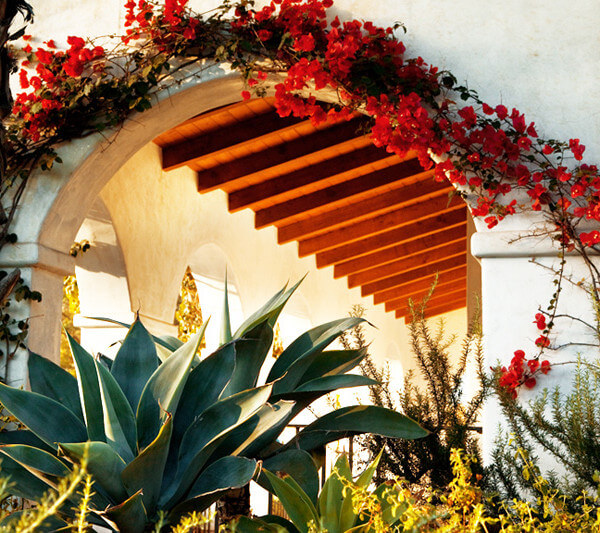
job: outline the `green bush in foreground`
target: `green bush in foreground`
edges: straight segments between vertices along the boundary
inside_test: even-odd
[[[564,496],[550,489],[547,483],[526,460],[536,491],[533,501],[507,500],[500,502],[497,515],[491,516],[486,510],[488,503],[472,472],[474,458],[459,450],[453,450],[451,456],[453,479],[436,499],[439,503],[423,502],[414,498],[405,480],[389,480],[376,488],[369,487],[380,456],[356,479],[352,480],[346,457],[340,458],[317,499],[311,499],[289,475],[281,478],[265,472],[272,485],[272,491],[280,500],[290,519],[270,515],[254,519],[242,517],[225,526],[226,533],[480,533],[502,532],[509,533],[533,532],[546,533],[597,533],[600,529],[600,517],[596,501],[582,494],[582,507],[577,513],[567,510]]]
[[[246,485],[257,473],[259,458],[265,467],[293,474],[307,493],[317,493],[318,481],[310,452],[334,440],[367,431],[399,438],[420,438],[428,433],[406,416],[379,407],[351,406],[331,412],[304,428],[286,445],[275,440],[294,417],[316,399],[336,389],[371,384],[371,379],[345,373],[358,365],[365,355],[361,350],[325,350],[344,330],[357,324],[358,319],[345,318],[319,326],[301,335],[278,358],[262,386],[257,381],[273,339],[273,325],[296,286],[280,291],[231,335],[226,305],[221,347],[201,361],[196,354],[204,333],[195,334],[186,344],[172,338],[153,338],[138,320],[132,325],[113,363],[100,363],[71,338],[70,345],[78,378],[32,352],[28,360],[31,392],[1,385],[0,403],[28,429],[0,434],[0,451],[4,456],[0,473],[11,478],[15,495],[39,501],[44,493],[57,487],[57,480],[69,475],[87,453],[87,468],[94,480],[94,494],[89,497],[90,521],[130,533],[142,532],[161,518],[166,525],[176,523],[184,514],[205,509],[230,490]],[[57,509],[56,519],[73,514],[70,503]]]

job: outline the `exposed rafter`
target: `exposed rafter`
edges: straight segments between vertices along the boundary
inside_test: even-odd
[[[413,152],[400,157],[373,146],[365,132],[366,117],[357,116],[346,122],[326,123],[316,127],[306,120],[277,117],[272,98],[237,103],[200,115],[161,135],[154,141],[162,148],[163,168],[169,170],[185,166],[196,171],[200,193],[222,188],[228,195],[229,210],[233,212],[248,208],[255,210],[255,227],[277,226],[278,243],[297,241],[300,256],[315,255],[317,268],[332,266],[334,278],[347,277],[349,288],[360,287],[362,296],[373,295],[375,304],[385,304],[385,310],[409,320],[408,298],[417,301],[425,297],[437,276],[437,288],[427,307],[431,316],[466,306],[466,206],[449,185],[435,181],[431,171],[422,169]]]

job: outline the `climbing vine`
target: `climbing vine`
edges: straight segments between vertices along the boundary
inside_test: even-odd
[[[0,194],[12,212],[32,171],[48,169],[61,161],[55,149],[57,143],[117,128],[130,114],[151,108],[159,92],[200,73],[213,61],[224,62],[241,73],[245,82],[243,99],[274,92],[276,109],[281,116],[309,117],[314,124],[349,120],[358,113],[366,115],[372,143],[400,156],[415,154],[425,169],[434,168],[436,181],[449,180],[469,203],[474,216],[483,218],[490,229],[505,217],[518,212],[539,211],[546,219],[545,233],[556,242],[560,256],[573,252],[583,257],[590,271],[589,290],[597,303],[600,274],[589,255],[600,250],[600,231],[588,225],[600,222],[600,176],[597,166],[583,162],[585,147],[578,138],[564,141],[540,139],[536,127],[518,109],[484,103],[476,92],[460,84],[450,72],[440,70],[418,57],[409,57],[395,27],[382,29],[369,22],[326,17],[333,0],[276,0],[258,9],[252,1],[224,2],[219,8],[202,16],[190,11],[186,0],[129,0],[126,4],[126,34],[103,44],[73,36],[68,38],[68,48],[60,51],[52,40],[35,47],[28,35],[23,50],[13,52],[22,62],[18,80],[23,91],[17,95],[11,116],[6,120],[6,175]],[[505,386],[515,393],[520,385],[532,386],[540,373],[546,373],[552,365],[541,355],[551,343],[549,336],[556,311],[555,301],[535,319],[542,332],[536,343],[539,350],[530,360],[520,350],[509,368],[501,370]],[[10,217],[0,230],[0,248],[8,241]],[[323,91],[329,97],[318,100],[314,91]],[[190,75],[189,65],[198,67]]]

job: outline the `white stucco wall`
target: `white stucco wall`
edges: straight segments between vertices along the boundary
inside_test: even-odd
[[[341,18],[368,19],[385,26],[400,20],[407,26],[408,34],[400,36],[407,45],[409,55],[421,55],[429,62],[454,73],[460,82],[465,82],[490,104],[502,103],[524,112],[529,121],[535,121],[538,132],[544,137],[563,139],[578,137],[588,148],[584,160],[592,163],[600,158],[600,114],[596,109],[600,94],[600,41],[595,37],[600,13],[594,0],[577,0],[569,5],[569,12],[565,13],[565,3],[559,0],[499,1],[482,2],[478,0],[439,1],[383,0],[376,2],[337,0],[335,9]],[[289,278],[295,279],[309,270],[310,274],[301,289],[316,323],[344,314],[350,305],[359,301],[358,294],[347,290],[343,281],[334,281],[329,270],[315,271],[310,259],[298,260],[293,245],[277,247],[273,230],[254,231],[250,212],[228,215],[222,193],[203,196],[185,194],[192,178],[184,171],[178,171],[175,186],[154,166],[143,175],[148,190],[135,190],[132,184],[119,183],[120,172],[102,193],[114,219],[118,237],[131,250],[124,255],[140,248],[134,241],[150,227],[126,214],[126,198],[136,193],[146,209],[162,198],[150,195],[156,185],[169,182],[168,194],[187,202],[200,218],[210,209],[217,222],[227,215],[227,225],[245,239],[244,247],[254,244],[278,259],[277,276],[267,266],[262,280],[257,281],[242,257],[233,259],[241,293],[250,309]],[[494,234],[498,236],[492,248],[500,251],[498,257],[485,246],[473,249],[484,257],[483,302],[489,360],[508,359],[513,350],[532,340],[536,332],[530,324],[538,305],[545,305],[552,290],[552,283],[539,275],[529,263],[527,252],[504,252],[507,240],[499,234],[508,227],[502,223]],[[120,0],[89,0],[76,3],[66,0],[33,2],[38,19],[31,29],[37,43],[54,36],[60,44],[69,34],[94,35],[118,32],[124,17]],[[373,350],[384,354],[390,342],[402,347],[406,334],[401,323],[378,311],[368,317],[379,326]],[[140,291],[139,284],[150,275],[148,266],[140,265],[139,277],[129,287],[131,297]],[[151,297],[144,302],[151,317],[166,312],[166,307]],[[208,225],[228,248],[233,240],[215,221],[215,227]],[[184,243],[160,242],[179,260]],[[185,266],[182,257],[180,266],[173,264],[173,275],[178,283]],[[174,219],[163,222],[173,236],[179,221]],[[142,179],[139,165],[129,173],[135,179]],[[123,234],[123,227],[141,232],[136,236]],[[189,221],[181,220],[192,237],[196,228],[189,228]],[[584,311],[584,304],[566,304]],[[194,2],[202,8],[216,3]],[[53,189],[57,184],[46,181],[44,186]],[[233,254],[248,257],[247,252],[228,252]],[[155,158],[148,146],[149,159]],[[464,326],[464,313],[460,322]]]

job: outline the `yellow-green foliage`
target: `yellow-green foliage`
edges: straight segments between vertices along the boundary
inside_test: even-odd
[[[62,317],[61,322],[63,333],[61,337],[60,356],[60,362],[61,366],[75,376],[75,371],[67,338],[65,331],[80,343],[80,329],[73,326],[73,319],[75,315],[80,313],[80,308],[79,293],[77,281],[74,275],[65,276],[63,283]]]
[[[178,326],[178,337],[181,341],[186,342],[196,333],[200,330],[203,324],[203,319],[196,284],[191,270],[188,266],[182,280],[178,307],[175,314],[175,320]]]

